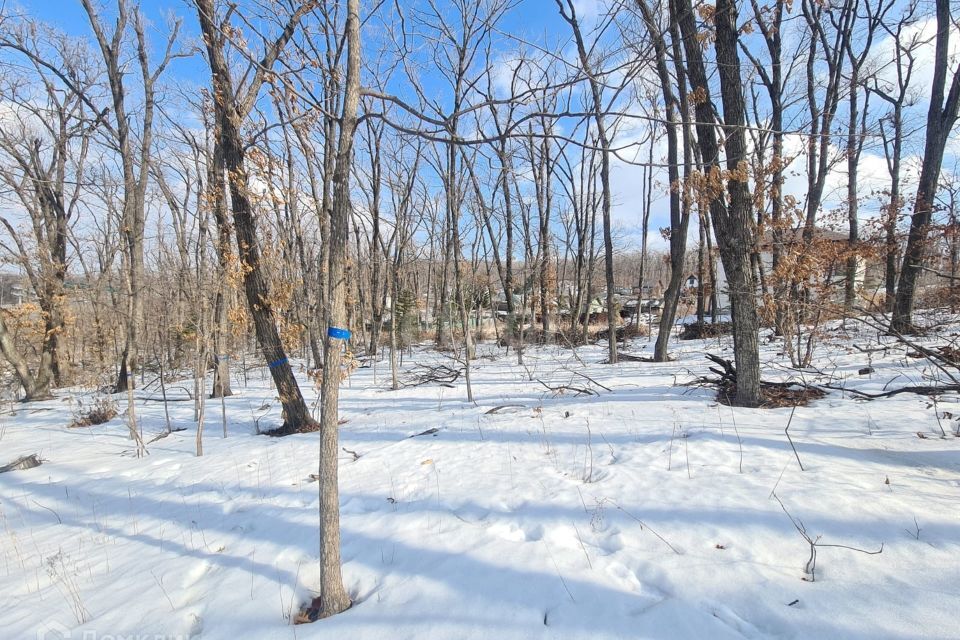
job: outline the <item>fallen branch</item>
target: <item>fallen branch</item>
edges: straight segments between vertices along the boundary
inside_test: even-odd
[[[556,395],[560,395],[567,391],[575,393],[578,395],[590,395],[595,396],[600,394],[590,389],[577,387],[566,385],[555,387],[550,386],[538,378],[537,382]]]
[[[891,345],[884,345],[877,347],[873,348],[869,347],[862,347],[854,343],[852,347],[861,353],[868,354],[879,352],[887,353],[892,347]]]
[[[618,361],[625,362],[634,362],[653,363],[657,361],[653,358],[648,356],[641,356],[620,352],[622,353],[618,353]],[[667,358],[671,361],[676,358]]]
[[[727,382],[735,385],[737,381],[737,376],[734,365],[731,361],[710,353],[706,353],[705,356],[710,361],[715,363],[723,369],[719,370],[713,367],[708,368],[710,371],[720,376],[721,381]]]
[[[57,518],[58,524],[62,524],[62,520],[56,511],[51,508],[44,505],[40,503],[35,500],[32,500],[33,503],[42,508],[53,514]]]
[[[761,380],[760,385],[764,399],[760,406],[770,408],[803,405],[809,401],[824,397],[827,393],[821,387],[797,381],[783,382],[767,381]],[[717,388],[717,400],[724,404],[730,404],[736,394],[737,374],[734,364],[729,360],[720,357],[714,354],[706,353],[705,357],[719,367],[709,367],[709,371],[713,373],[718,377],[702,376],[697,376],[695,380],[687,384],[691,386],[707,386]]]
[[[135,399],[139,402],[159,402],[163,403],[174,402],[192,402],[195,400],[191,397],[167,397],[167,398],[151,396],[136,396]]]
[[[0,473],[3,473],[18,470],[26,470],[40,466],[43,461],[39,458],[38,454],[33,454],[26,456],[22,456],[4,466],[0,467]]]
[[[956,359],[957,353],[956,349],[951,345],[928,348],[909,338],[902,333],[894,330],[889,326],[886,318],[877,319],[868,313],[861,319],[864,323],[878,331],[882,331],[893,337],[901,344],[913,350],[918,355],[914,357],[924,357],[955,384],[960,384],[960,379],[954,375],[960,364]]]
[[[408,439],[416,437],[430,435],[434,435],[439,432],[439,428],[431,428],[419,433],[408,436]]]
[[[830,385],[824,385],[825,388],[844,391],[863,399],[868,400],[890,397],[904,393],[911,393],[928,396],[936,396],[951,392],[960,392],[960,384],[952,384],[948,385],[934,386],[914,385],[902,387],[889,391],[873,394],[852,389],[838,387]]]
[[[507,404],[505,405],[500,405],[492,408],[484,413],[488,415],[500,413],[509,409],[522,409],[526,406],[522,404]]]
[[[427,384],[435,383],[445,386],[451,386],[464,372],[463,368],[454,369],[446,365],[440,365],[433,367],[419,365],[411,370],[406,379],[401,386],[405,388],[421,386]]]
[[[168,431],[164,431],[148,441],[148,445],[154,443],[162,439],[167,437],[173,433],[176,433],[186,431],[186,428],[175,428]]]
[[[597,386],[609,392],[612,392],[612,389],[598,382],[592,378],[580,372],[573,371],[574,374],[580,376]]]

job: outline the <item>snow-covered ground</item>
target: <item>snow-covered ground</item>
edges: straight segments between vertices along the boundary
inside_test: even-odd
[[[524,367],[487,345],[472,370],[477,406],[466,403],[462,379],[453,389],[433,384],[390,392],[387,364],[356,370],[343,391],[341,473],[344,579],[356,604],[348,612],[312,625],[290,624],[317,584],[316,434],[276,438],[255,435],[254,418],[264,427],[279,423],[279,407],[261,369],[226,402],[230,437],[221,437],[219,403],[208,405],[203,457],[196,457],[192,402],[170,402],[173,425],[187,429],[150,444],[147,458],[136,459],[122,416],[96,428],[70,429],[72,400],[16,405],[0,421],[0,466],[22,454],[41,453],[42,467],[0,475],[0,638],[25,638],[471,638],[957,638],[960,632],[960,438],[941,434],[930,400],[910,393],[865,403],[839,391],[796,411],[790,428],[804,472],[784,435],[791,409],[733,409],[716,403],[709,389],[675,386],[706,370],[705,349],[731,356],[726,339],[677,344],[678,362],[603,365],[604,347],[528,350]],[[921,380],[926,361],[905,358],[903,347],[865,355],[849,345],[876,346],[876,332],[826,344],[814,364],[851,388],[873,391]],[[162,403],[141,401],[136,409],[148,440],[165,428]],[[811,550],[783,508],[819,543],[814,582],[804,571]],[[775,345],[766,345],[766,378],[790,375]],[[960,414],[954,398],[944,396],[937,406],[948,434],[958,425],[942,413]],[[449,357],[421,349],[404,365],[450,363]],[[549,392],[539,381],[594,390],[593,396]],[[642,337],[628,351],[640,355],[653,349]],[[304,376],[305,393],[316,394]],[[870,363],[876,372],[858,375]],[[845,545],[876,554],[825,545]]]

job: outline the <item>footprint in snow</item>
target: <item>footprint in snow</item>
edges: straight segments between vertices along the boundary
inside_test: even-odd
[[[618,552],[624,548],[622,537],[618,530],[611,530],[611,532],[600,541],[598,545],[602,555],[611,555]]]
[[[356,514],[361,515],[384,509],[387,503],[361,498],[351,498],[341,505],[340,512],[343,515],[352,515]]]
[[[479,526],[484,526],[491,510],[480,507],[469,505],[452,510],[453,515],[459,520],[467,524]]]
[[[638,615],[651,606],[659,603],[670,597],[669,593],[653,584],[648,580],[644,580],[640,573],[631,569],[619,562],[613,560],[607,568],[607,572],[616,579],[617,583],[627,589],[648,600],[648,604],[641,608],[641,610],[632,612],[633,615]]]
[[[187,630],[186,637],[191,638],[198,638],[202,633],[204,628],[202,616],[196,612],[190,612],[186,618],[186,622]]]
[[[545,538],[551,548],[556,548],[581,551],[582,547],[581,543],[582,535],[574,526],[562,524],[553,524],[546,532]]]
[[[728,607],[724,605],[720,604],[711,607],[713,616],[721,622],[748,638],[764,636],[755,626],[741,617]]]
[[[182,584],[182,589],[188,589],[197,584],[211,569],[211,562],[204,560],[196,563],[187,573]]]
[[[516,542],[539,541],[543,536],[543,527],[538,525],[527,527],[523,527],[511,522],[497,522],[489,527],[490,533],[505,540]]]
[[[589,484],[600,482],[610,476],[610,471],[594,467],[593,469],[588,469],[583,475],[582,479],[584,483]]]

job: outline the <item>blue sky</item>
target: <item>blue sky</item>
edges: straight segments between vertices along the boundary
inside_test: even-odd
[[[569,29],[559,16],[554,0],[518,0],[499,24],[502,31],[559,48],[565,48],[569,42]],[[613,218],[635,248],[639,243],[641,169],[614,163],[613,176],[615,208]],[[171,15],[182,17],[181,38],[183,43],[196,42],[197,32],[195,10],[190,0],[143,0],[142,8],[151,23],[147,33],[155,50],[165,45]],[[89,25],[79,0],[20,0],[11,6],[19,5],[28,13],[57,26],[73,36],[91,36]],[[865,190],[882,188],[886,184],[885,166],[880,148],[865,149],[860,177]],[[177,81],[206,85],[208,69],[198,54],[192,58],[176,60],[172,63],[169,77]],[[663,246],[657,229],[667,225],[666,190],[662,178],[658,177],[660,184],[654,186],[660,196],[654,204],[650,236],[653,246]],[[792,168],[795,172],[788,180],[785,191],[802,199],[806,181],[802,173],[803,159],[798,157]],[[837,170],[828,182],[826,207],[836,206],[843,191],[845,175]],[[577,3],[579,12],[588,19],[596,14],[597,2],[593,0],[582,0]],[[952,170],[960,144],[955,143],[950,146],[944,165],[945,170]],[[919,76],[917,86],[923,86],[923,75],[928,73],[928,61],[922,58],[918,64]],[[922,94],[912,118],[922,123],[925,107]],[[877,211],[878,199],[860,205],[865,216]],[[922,146],[922,138],[908,145],[907,154],[916,153]],[[104,16],[113,10],[114,0],[106,0]],[[795,148],[802,149],[802,140],[796,135]],[[880,50],[884,45],[882,37],[876,45]],[[844,116],[841,110],[837,117],[840,125]],[[426,85],[432,82],[428,75],[423,80]],[[953,43],[960,48],[960,36]]]
[[[554,0],[517,0],[501,22],[502,30],[514,34],[527,35],[538,41],[548,40],[545,34],[566,39],[566,27],[560,18]],[[147,33],[154,48],[162,47],[169,32],[168,24],[172,18],[178,17],[182,20],[181,33],[184,39],[196,39],[199,32],[194,4],[189,0],[141,0],[141,9],[150,21],[150,29],[153,33]],[[7,0],[9,6],[23,8],[26,13],[56,26],[69,34],[79,36],[92,36],[87,16],[79,0]],[[207,69],[201,58],[176,60],[174,73],[203,82]],[[102,16],[111,15],[115,8],[115,0],[95,0],[102,8]],[[596,4],[593,0],[577,3],[583,5],[587,14],[593,13],[588,8]]]
[[[181,18],[180,40],[184,42],[195,41],[199,32],[195,10],[192,3],[187,0],[143,0],[140,8],[148,19],[147,37],[156,55],[160,55],[170,31],[167,24],[177,17]],[[69,35],[93,38],[88,18],[79,0],[14,0],[10,5],[22,7],[26,13],[54,25]],[[199,82],[204,81],[208,70],[201,57],[176,59],[171,65],[170,71],[172,75]],[[116,5],[115,0],[95,0],[101,7],[101,18],[111,17],[109,21],[104,20],[112,28]]]

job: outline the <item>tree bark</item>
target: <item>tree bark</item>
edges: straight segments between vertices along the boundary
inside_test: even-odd
[[[328,329],[325,345],[320,418],[321,441],[319,461],[320,527],[320,574],[321,589],[319,617],[327,617],[342,612],[352,605],[343,583],[341,567],[340,542],[338,466],[339,387],[341,382],[342,346]],[[360,92],[360,45],[359,0],[348,0],[346,23],[347,66],[339,136],[333,173],[333,196],[328,257],[329,297],[329,328],[345,328],[347,317],[346,301],[349,230],[351,213],[350,192],[350,171]]]
[[[690,0],[677,0],[678,19],[684,42],[690,82],[697,96],[695,108],[699,146],[706,171],[706,187],[710,193],[709,206],[728,283],[733,323],[734,353],[738,375],[737,391],[733,402],[739,406],[756,406],[760,404],[758,325],[756,306],[756,291],[751,268],[751,217],[752,203],[746,175],[745,113],[738,47],[737,11],[731,0],[718,0],[715,13],[717,63],[720,81],[724,120],[727,198],[723,193],[723,175],[719,165],[720,150],[714,125],[715,113]]]
[[[231,231],[226,212],[226,187],[224,177],[224,162],[222,150],[219,140],[215,139],[213,143],[213,152],[208,173],[207,187],[218,233],[216,246],[219,274],[213,317],[214,373],[211,398],[226,397],[231,396],[228,338],[227,295],[229,291],[227,283],[227,274],[232,250],[230,238]]]

